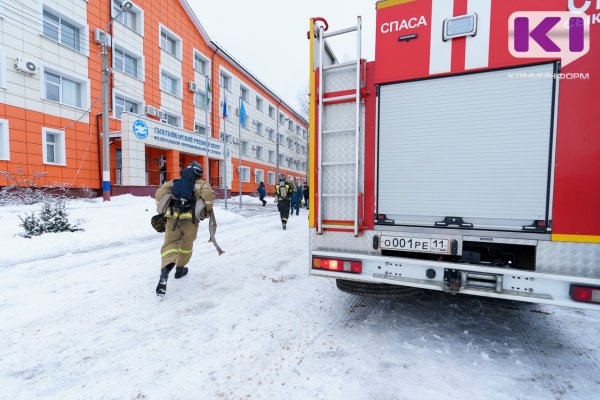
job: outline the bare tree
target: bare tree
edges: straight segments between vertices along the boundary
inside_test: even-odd
[[[308,83],[302,90],[298,91],[297,96],[297,102],[299,106],[299,110],[302,115],[305,119],[309,119],[309,93],[310,95],[310,92]]]

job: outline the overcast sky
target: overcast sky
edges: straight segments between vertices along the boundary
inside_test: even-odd
[[[375,0],[301,0],[297,1],[281,0],[231,0],[224,2],[217,2],[205,0],[188,0],[211,39],[223,47],[289,104],[299,110],[297,95],[308,85],[309,75],[309,48],[306,36],[310,18],[320,16],[326,18],[330,25],[330,30],[335,30],[355,25],[357,15],[363,18],[363,57],[372,61],[374,54],[375,20]],[[337,40],[330,43],[339,59],[355,59],[356,48],[354,36],[347,35],[349,40]]]

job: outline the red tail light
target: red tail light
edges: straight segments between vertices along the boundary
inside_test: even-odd
[[[600,287],[581,286],[571,285],[570,292],[571,297],[574,301],[592,303],[600,304]]]
[[[327,270],[331,271],[353,273],[360,274],[362,271],[362,262],[360,261],[338,259],[315,257],[313,257],[312,262],[312,268],[315,269]]]

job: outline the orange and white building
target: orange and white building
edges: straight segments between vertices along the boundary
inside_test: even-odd
[[[279,171],[298,181],[306,180],[308,122],[222,48],[210,39],[186,0],[136,0],[128,11],[118,16],[108,29],[112,39],[109,55],[109,80],[111,190],[113,195],[124,193],[152,194],[162,180],[177,178],[182,167],[195,160],[208,167],[211,184],[237,194],[241,178],[244,193],[254,192],[258,182],[263,181],[272,192],[279,160]],[[121,0],[14,0],[0,4],[0,170],[15,174],[22,169],[27,176],[43,174],[38,183],[43,186],[61,184],[100,191],[102,187],[101,56],[95,33],[98,28],[103,30],[122,5]],[[247,115],[245,126],[239,127],[239,101],[242,97]],[[221,114],[223,99],[227,99],[229,116],[224,120]],[[12,184],[6,178],[0,177],[0,187]]]

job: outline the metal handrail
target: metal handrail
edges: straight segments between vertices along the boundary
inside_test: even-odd
[[[360,107],[361,85],[361,43],[362,21],[360,15],[357,19],[357,57],[356,64],[357,62],[356,93],[356,141],[355,150],[356,154],[355,173],[355,199],[354,222],[355,220],[354,229],[354,234],[356,238],[358,236],[359,222],[358,209],[359,211],[359,166],[360,154],[359,150],[360,138]]]
[[[323,208],[322,183],[323,179],[321,175],[322,173],[322,132],[323,118],[322,120],[323,112],[323,87],[324,75],[323,64],[324,42],[324,28],[320,25],[318,34],[319,40],[319,90],[318,127],[318,164],[317,168],[318,172],[318,217],[317,221],[318,223],[317,227],[319,235],[323,233],[323,228],[322,224],[323,218]]]

